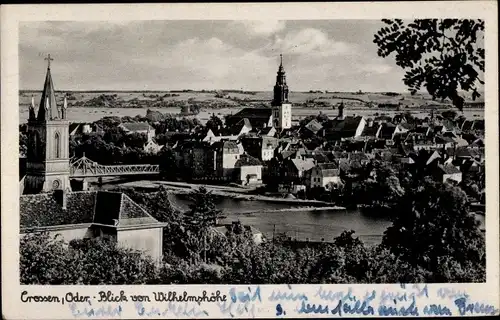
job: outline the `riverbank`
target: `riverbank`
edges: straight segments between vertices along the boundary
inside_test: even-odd
[[[113,186],[115,187],[141,189],[147,191],[152,191],[160,189],[161,187],[176,194],[183,195],[189,194],[194,190],[202,186],[211,192],[214,196],[227,198],[236,200],[255,201],[293,205],[300,205],[302,209],[307,208],[313,210],[345,210],[345,207],[337,206],[332,206],[332,203],[322,201],[314,200],[293,199],[273,197],[263,195],[249,194],[255,189],[250,189],[227,186],[207,185],[201,185],[182,182],[158,181],[143,181],[129,182]]]

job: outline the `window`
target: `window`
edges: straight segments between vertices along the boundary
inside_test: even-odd
[[[54,151],[55,158],[60,158],[60,149],[61,145],[60,141],[60,137],[59,133],[56,132],[55,135],[55,140],[54,138],[55,145],[54,143],[55,149],[55,153]]]

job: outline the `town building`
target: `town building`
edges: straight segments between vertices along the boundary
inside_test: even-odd
[[[327,121],[323,126],[323,129],[318,133],[328,140],[342,140],[348,138],[356,138],[361,136],[363,132],[366,125],[366,119],[361,116],[344,116],[344,107],[342,103],[338,108],[338,116],[333,119]]]
[[[48,64],[45,81],[39,106],[36,112],[33,98],[29,111],[29,115],[27,129],[28,141],[26,169],[26,176],[22,179],[21,193],[26,194],[31,194],[56,190],[71,190],[69,177],[70,173],[69,152],[69,122],[67,119],[67,101],[65,97],[63,105],[58,105],[56,101],[55,91],[52,79],[50,65],[50,61],[54,60],[48,55]]]
[[[312,169],[311,172],[310,179],[308,179],[310,188],[322,188],[329,189],[332,185],[336,185],[341,183],[340,172],[337,166],[333,163],[322,163],[324,164],[319,164]]]
[[[443,183],[448,181],[449,180],[456,181],[454,182],[460,183],[462,180],[462,173],[459,168],[456,167],[450,164],[438,164],[436,169],[435,170],[434,174],[438,181],[443,182]]]
[[[33,232],[47,232],[53,236],[59,235],[66,242],[76,239],[95,238],[102,238],[113,241],[122,246],[142,251],[151,256],[155,261],[160,262],[162,258],[163,234],[163,228],[165,224],[157,221],[145,210],[126,195],[120,192],[91,191],[77,192],[67,192],[63,190],[56,190],[52,192],[20,196],[20,231],[21,235]]]
[[[292,122],[292,106],[288,97],[289,93],[289,89],[286,80],[286,76],[282,60],[282,56],[280,53],[280,65],[277,73],[276,82],[273,92],[274,92],[274,97],[271,104],[273,108],[273,124],[275,128],[280,129],[287,129],[291,128]]]
[[[235,141],[222,141],[214,143],[212,146],[213,152],[213,157],[211,158],[214,162],[216,175],[221,178],[229,180],[233,179],[235,168],[236,163],[240,158],[242,151],[238,145]]]
[[[236,171],[237,173],[236,182],[245,185],[258,184],[262,183],[262,163],[258,159],[251,156],[247,154],[243,154],[240,158],[235,164]]]
[[[244,108],[234,115],[230,115],[226,117],[226,127],[231,129],[236,126],[239,127],[239,124],[246,119],[248,120],[253,129],[258,129],[265,128],[273,126],[272,109],[268,107],[261,107],[257,108]]]

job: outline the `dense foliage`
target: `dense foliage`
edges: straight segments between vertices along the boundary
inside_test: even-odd
[[[20,270],[21,284],[74,284],[91,285],[114,284],[142,284],[151,282],[156,276],[156,268],[152,260],[141,252],[129,249],[122,248],[111,242],[103,240],[73,240],[68,244],[58,237],[52,238],[48,233],[34,233],[25,235],[21,238],[20,253]]]
[[[484,21],[467,19],[419,19],[406,23],[399,19],[392,20],[384,19],[385,26],[378,31],[374,38],[374,42],[378,47],[378,56],[387,57],[394,53],[397,65],[407,70],[403,80],[412,94],[416,93],[423,85],[433,98],[450,99],[458,109],[462,110],[464,103],[464,99],[459,93],[460,91],[471,92],[474,100],[480,96],[478,89],[484,82],[480,76],[485,70],[484,29]]]

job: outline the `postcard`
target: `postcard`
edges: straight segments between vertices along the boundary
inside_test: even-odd
[[[499,315],[499,226],[498,39],[497,2],[435,2],[282,3],[13,5],[1,7],[2,136],[2,314],[5,319],[55,319],[385,317],[476,316]]]

